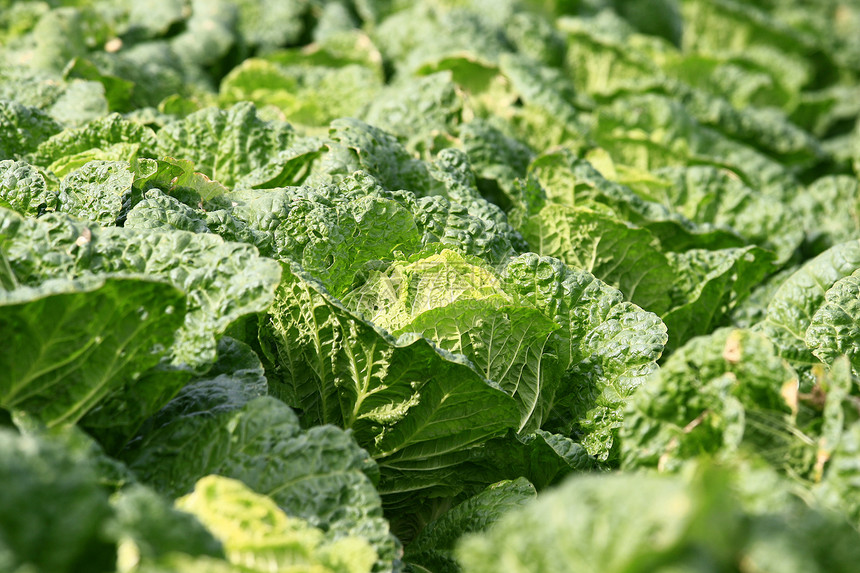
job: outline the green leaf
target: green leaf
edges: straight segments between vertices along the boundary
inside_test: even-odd
[[[726,136],[701,120],[677,97],[654,93],[648,93],[616,98],[609,106],[601,107],[594,135],[596,142],[609,151],[616,162],[645,170],[693,164],[708,164],[728,167],[753,186],[760,187],[793,182],[792,174],[784,165],[748,144]]]
[[[804,445],[794,434],[793,422],[788,418],[796,404],[788,396],[797,390],[797,375],[778,355],[773,344],[762,335],[751,331],[724,328],[704,337],[695,338],[671,355],[655,376],[636,393],[625,415],[625,423],[621,430],[623,468],[654,467],[664,470],[677,470],[684,461],[703,454],[727,457],[735,455],[742,446],[779,467],[792,463],[788,452],[797,444]]]
[[[431,153],[439,147],[443,147],[461,122],[464,109],[463,99],[452,79],[451,72],[442,72],[435,74],[405,79],[386,87],[367,106],[361,116],[364,121],[396,136],[403,143],[407,150],[419,153]]]
[[[375,547],[382,561],[392,562],[398,546],[389,533],[374,484],[378,476],[377,466],[346,432],[331,426],[317,426],[306,431],[301,428],[297,417],[289,407],[271,397],[255,397],[243,387],[241,380],[221,378],[189,385],[158,414],[152,425],[122,455],[129,465],[145,481],[166,495],[175,496],[189,493],[200,478],[213,473],[238,480],[257,493],[268,496],[285,512],[327,532],[326,539],[332,541],[348,536],[365,538]],[[223,539],[230,553],[230,541]]]
[[[813,63],[824,69],[828,64],[833,65],[825,55],[814,61],[815,47],[812,38],[791,28],[779,19],[768,17],[766,13],[754,5],[743,4],[730,0],[695,0],[682,3],[682,15],[686,23],[683,46],[686,51],[721,54],[726,52],[749,53],[765,52],[766,56],[777,62],[781,59],[794,60],[797,68],[794,79],[800,87],[804,85],[813,71]]]
[[[33,570],[38,571],[73,572],[86,569],[107,571],[115,566],[116,549],[101,538],[101,526],[110,515],[107,493],[98,482],[94,470],[86,458],[68,451],[62,441],[32,436],[21,436],[6,428],[0,428],[0,479],[5,484],[0,493],[0,562],[7,571]]]
[[[453,507],[436,520],[429,523],[409,546],[404,556],[404,562],[421,567],[425,570],[441,573],[457,573],[461,570],[454,556],[454,549],[458,541],[463,535],[481,532],[486,530],[508,512],[523,506],[537,497],[534,487],[524,477],[511,481],[501,481],[491,485],[476,495]]]
[[[64,90],[51,107],[47,110],[53,118],[65,126],[74,127],[80,126],[107,114],[109,110],[109,105],[106,97],[104,85],[96,81],[89,81],[78,79],[72,79],[67,82]]]
[[[625,41],[632,31],[624,20],[619,19],[611,21],[615,28],[612,33],[604,33],[595,18],[578,18],[564,17],[559,19],[559,26],[566,37],[568,46],[566,61],[568,67],[577,71],[572,77],[578,91],[599,96],[608,96],[636,86],[640,89],[658,80],[662,75],[657,64],[643,47],[634,45],[633,41]],[[627,30],[619,29],[627,25]]]
[[[506,298],[499,278],[479,261],[464,257],[453,251],[444,249],[439,252],[422,252],[413,256],[407,261],[396,261],[381,270],[369,271],[361,284],[343,296],[342,301],[350,309],[362,314],[367,320],[395,334],[412,331],[413,322],[425,313],[435,309],[446,309],[449,305],[461,301],[480,301],[485,300],[506,302]],[[430,326],[426,321],[422,323]]]
[[[666,327],[657,316],[623,300],[622,294],[585,271],[569,268],[557,259],[527,254],[511,260],[504,274],[506,290],[528,302],[561,327],[559,361],[565,375],[557,395],[556,418],[547,427],[559,427],[562,433],[581,441],[590,454],[602,460],[614,457],[615,435],[621,425],[623,408],[631,395],[655,370],[667,339]]]
[[[82,58],[75,58],[66,67],[63,72],[64,79],[68,80],[79,79],[88,80],[89,84],[100,84],[102,88],[101,92],[106,102],[108,109],[113,112],[123,112],[130,111],[132,107],[131,102],[135,86],[132,81],[110,74],[101,72],[93,62]],[[53,113],[54,117],[57,117],[55,105]],[[106,115],[106,110],[98,116]]]
[[[748,186],[729,170],[702,165],[683,167],[670,167],[658,170],[656,174],[670,183],[662,188],[659,199],[662,203],[675,209],[696,223],[709,223],[731,227],[747,239],[762,247],[775,251],[778,262],[784,262],[792,256],[804,238],[804,228],[798,224],[791,225],[786,222],[795,219],[798,215],[792,206],[765,192],[760,192]]]
[[[672,280],[672,268],[652,234],[645,229],[635,227],[611,215],[584,207],[567,207],[548,203],[537,214],[529,217],[519,229],[534,251],[540,255],[559,258],[572,267],[587,271],[621,291],[627,299],[646,309],[659,314],[665,313],[671,306],[671,296],[665,285]]]
[[[318,65],[300,60],[288,66],[280,65],[265,60],[250,58],[231,70],[220,85],[220,100],[228,105],[242,101],[250,101],[260,107],[273,106],[283,112],[284,118],[291,123],[311,127],[325,127],[333,120],[340,117],[354,117],[366,105],[374,100],[383,85],[378,70],[358,64],[348,64],[337,67]]]
[[[511,432],[506,436],[488,441],[483,449],[480,459],[475,462],[476,467],[475,474],[480,476],[482,470],[492,475],[509,479],[524,477],[540,491],[556,484],[571,473],[590,471],[599,468],[599,462],[587,452],[584,446],[567,437],[542,430],[537,430],[530,434],[515,434]]]
[[[860,521],[860,497],[855,489],[858,476],[858,456],[860,456],[860,424],[857,420],[856,400],[843,400],[850,388],[837,388],[828,391],[828,404],[838,415],[830,418],[833,435],[824,435],[820,445],[820,457],[822,461],[823,477],[813,488],[816,498],[825,506],[846,516],[855,527]],[[831,400],[831,393],[836,399]]]
[[[262,335],[262,341],[269,360],[274,363],[281,380],[270,380],[272,393],[303,410],[306,423],[333,423],[353,430],[356,440],[380,461],[383,471],[419,472],[447,465],[467,455],[470,448],[515,426],[519,419],[516,402],[495,384],[484,379],[465,358],[448,353],[416,334],[408,334],[396,339],[348,310],[318,283],[294,265],[286,271]],[[420,487],[433,486],[432,479]]]
[[[115,540],[122,549],[118,559],[118,569],[123,570],[141,562],[145,563],[156,561],[172,553],[181,553],[191,556],[224,557],[224,550],[220,542],[193,515],[173,508],[169,500],[143,485],[135,484],[114,495],[111,500],[113,515],[104,527],[109,538]]]
[[[230,192],[224,185],[202,173],[196,171],[193,162],[183,159],[175,159],[168,157],[160,160],[143,159],[133,164],[136,176],[134,186],[142,190],[156,188],[192,207],[209,211],[230,207],[230,202],[225,196]]]
[[[649,230],[660,242],[662,248],[667,251],[681,251],[691,248],[727,248],[745,246],[745,241],[735,233],[723,228],[716,228],[708,223],[720,222],[695,218],[681,207],[680,201],[666,200],[653,188],[676,189],[671,185],[646,184],[647,191],[635,187],[633,182],[628,186],[609,179],[600,173],[591,162],[576,157],[567,150],[549,150],[536,157],[529,166],[529,175],[537,179],[551,202],[573,207],[586,207],[597,208],[605,205],[625,221]],[[600,167],[608,172],[618,168],[610,159],[608,165]],[[530,213],[541,207],[539,203],[529,206]],[[593,161],[599,159],[595,151],[590,156]],[[603,160],[609,157],[604,153]]]
[[[349,118],[343,118],[332,121],[329,131],[329,152],[324,155],[316,172],[316,176],[323,180],[339,180],[350,175],[357,170],[364,170],[377,179],[382,187],[388,190],[407,190],[419,195],[425,195],[429,189],[429,184],[426,164],[412,157],[393,135],[358,120]]]
[[[34,167],[25,162],[10,160],[2,160],[0,164],[0,206],[14,210],[25,216],[37,216],[46,209],[49,204],[53,204],[52,197],[49,196],[45,179]]]
[[[286,122],[268,122],[259,117],[253,104],[246,102],[237,104],[227,110],[208,108],[191,114],[183,119],[167,124],[158,132],[156,150],[159,155],[189,160],[204,174],[228,187],[233,187],[241,178],[266,165],[282,150],[287,148],[296,138],[296,134]]]
[[[309,188],[308,200],[302,200],[301,195],[291,202],[289,214],[282,231],[284,255],[290,256],[301,263],[308,271],[319,277],[333,294],[341,295],[351,286],[355,275],[368,261],[388,259],[396,249],[411,253],[419,248],[421,238],[414,216],[405,201],[398,201],[399,197],[375,192],[375,180],[357,173],[351,180],[364,187],[353,192],[345,185],[339,189],[332,189],[335,201],[329,202]]]
[[[25,410],[34,414],[49,426],[74,424],[106,396],[128,384],[133,385],[143,372],[154,366],[165,352],[183,321],[185,305],[184,294],[168,284],[131,276],[123,278],[91,278],[79,281],[65,279],[49,280],[34,287],[23,286],[14,290],[0,293],[0,331],[7,347],[0,358],[0,402],[4,408]]]
[[[49,215],[37,220],[22,219],[0,212],[7,217],[0,219],[0,235],[9,261],[22,284],[34,286],[49,278],[74,278],[92,275],[117,274],[144,274],[156,280],[163,280],[184,291],[188,299],[188,313],[170,351],[170,360],[175,367],[187,369],[205,369],[214,360],[216,338],[234,322],[245,315],[264,311],[271,302],[281,272],[276,262],[260,257],[254,246],[227,242],[214,235],[198,235],[181,231],[163,232],[118,228],[101,229],[57,215]]]
[[[655,570],[694,571],[729,570],[733,560],[735,547],[742,545],[744,522],[739,514],[736,501],[730,497],[727,484],[714,478],[690,484],[666,476],[612,474],[605,476],[577,476],[536,501],[509,512],[486,532],[467,536],[458,545],[455,554],[466,573],[481,573],[499,570],[539,573],[572,573],[576,571],[599,571],[607,573]]]
[[[847,355],[855,372],[860,372],[860,268],[850,275],[838,280],[826,291],[823,302],[811,318],[805,337],[805,342],[815,356],[827,364],[832,364],[840,355]]]
[[[476,119],[461,126],[458,135],[462,148],[466,153],[478,180],[479,187],[486,199],[501,205],[504,209],[506,200],[505,194],[511,194],[513,182],[516,178],[524,176],[534,153],[526,145],[504,133],[487,120]]]
[[[760,330],[776,345],[781,355],[791,361],[799,363],[814,364],[817,360],[805,342],[807,330],[810,326],[816,312],[826,301],[826,293],[838,281],[853,274],[860,266],[860,241],[849,241],[835,246],[807,262],[798,270],[783,281],[770,300],[764,320],[755,327]]]
[[[146,191],[141,200],[135,204],[133,208],[128,211],[125,221],[124,227],[128,229],[172,229],[197,233],[210,233],[206,216],[175,198],[155,188]]]
[[[692,337],[709,333],[715,326],[724,322],[726,316],[746,297],[753,286],[759,284],[772,269],[773,254],[756,247],[747,247],[742,249],[727,249],[712,251],[698,249],[668,254],[670,262],[675,269],[675,281],[671,288],[674,304],[671,310],[662,316],[670,336],[668,347],[674,349],[681,346]]]
[[[302,38],[309,20],[311,7],[311,3],[301,0],[295,0],[284,2],[272,0],[241,0],[233,4],[238,11],[238,17],[237,28],[244,41],[264,52],[281,46],[297,44]]]
[[[141,155],[150,156],[155,150],[155,135],[151,129],[142,124],[127,120],[118,113],[114,113],[94,120],[81,127],[61,131],[40,144],[31,157],[35,164],[46,167],[59,161],[66,160],[68,156],[73,156],[93,150],[105,150],[117,144],[137,144]]]
[[[346,536],[328,540],[324,531],[313,526],[304,520],[285,513],[271,498],[254,492],[240,481],[213,475],[199,479],[191,493],[177,500],[177,507],[198,517],[224,544],[227,560],[243,570],[256,573],[275,570],[304,570],[322,573],[369,573],[377,560],[377,552],[366,540],[355,536]],[[249,511],[255,519],[249,519]]]
[[[465,355],[484,377],[495,382],[516,400],[520,416],[517,431],[526,432],[537,430],[549,415],[559,383],[561,371],[555,347],[556,340],[552,335],[559,327],[536,310],[487,300],[463,300],[421,313],[399,332],[417,332],[448,351]]]
[[[822,249],[860,237],[860,204],[856,201],[860,193],[860,182],[857,177],[846,175],[829,175],[817,179],[804,190],[791,197],[793,207],[803,215],[809,242],[813,241]]]
[[[67,213],[96,223],[101,226],[107,227],[119,224],[132,201],[134,174],[129,164],[121,162],[92,161],[65,177],[61,183],[57,200],[57,211]]]
[[[858,555],[858,532],[840,517],[810,506],[787,492],[791,485],[755,473],[700,464],[684,477],[647,474],[621,474],[578,476],[535,501],[509,512],[485,532],[464,537],[454,553],[466,573],[479,573],[503,570],[536,573],[572,573],[576,571],[599,571],[607,573],[658,571],[731,571],[751,567],[762,571],[778,565],[780,571],[848,572],[854,569]],[[757,486],[775,486],[785,500],[770,509],[746,510],[744,499],[736,493],[745,480]]]
[[[13,101],[0,101],[0,160],[13,159],[20,159],[32,152],[44,141],[61,130],[61,126],[56,121],[40,110],[22,105]]]

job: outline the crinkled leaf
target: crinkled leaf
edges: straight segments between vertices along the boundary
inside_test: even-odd
[[[492,485],[449,510],[436,520],[428,524],[409,546],[403,560],[416,565],[426,570],[442,573],[457,573],[461,570],[454,556],[454,549],[459,539],[465,534],[483,532],[509,511],[523,506],[537,497],[534,487],[524,477],[511,481],[501,481]]]
[[[449,72],[438,73],[402,81],[387,87],[375,98],[370,102],[362,114],[361,119],[398,137],[408,150],[420,153],[435,151],[437,147],[443,146],[446,139],[450,137],[462,120],[464,102]]]
[[[53,203],[52,198],[49,194],[44,177],[32,166],[25,162],[10,160],[2,160],[0,164],[0,206],[14,210],[25,216],[38,216],[48,205]]]
[[[220,87],[220,98],[226,105],[241,101],[251,101],[260,107],[271,105],[281,110],[286,120],[294,124],[313,127],[325,127],[335,118],[356,116],[363,107],[374,100],[383,84],[377,70],[357,64],[348,64],[338,67],[317,65],[300,61],[288,66],[252,58],[246,60],[232,70],[223,80]]]
[[[401,329],[401,332],[417,332],[449,351],[466,356],[484,377],[495,382],[516,400],[520,415],[517,430],[526,432],[536,430],[549,415],[559,383],[561,370],[555,346],[556,340],[552,333],[559,327],[535,309],[485,300],[463,300],[422,313]]]
[[[537,179],[551,202],[573,207],[584,206],[606,205],[622,219],[649,230],[660,242],[663,249],[669,251],[680,251],[692,248],[725,248],[745,246],[743,239],[730,231],[708,225],[721,222],[691,217],[683,208],[680,201],[661,201],[660,195],[656,196],[652,185],[648,185],[647,195],[605,177],[588,161],[577,158],[567,150],[548,150],[535,158],[529,166],[529,175]],[[528,206],[527,213],[541,208],[541,202]],[[659,188],[675,189],[670,184]],[[617,165],[610,164],[611,169]]]
[[[324,155],[316,172],[316,178],[339,180],[358,170],[368,171],[387,190],[407,190],[419,195],[426,194],[429,187],[426,164],[412,157],[393,135],[356,119],[342,118],[332,121],[329,131],[329,151]]]
[[[520,230],[534,251],[540,255],[557,257],[572,267],[587,271],[621,291],[626,298],[648,310],[660,314],[665,313],[671,306],[671,296],[665,285],[672,280],[672,268],[652,234],[645,229],[635,227],[608,214],[587,208],[548,204],[524,222]]]
[[[130,276],[125,278],[94,278],[78,281],[66,279],[47,280],[31,287],[22,286],[10,291],[0,291],[0,332],[6,348],[0,357],[0,401],[5,408],[21,409],[31,412],[50,426],[75,423],[104,398],[127,384],[133,385],[144,372],[158,363],[184,319],[185,295],[170,284]]]
[[[47,166],[47,171],[57,178],[64,178],[71,173],[82,168],[87,164],[95,161],[106,162],[123,162],[132,165],[138,161],[139,143],[116,143],[103,148],[93,148],[74,154],[63,156]]]
[[[855,239],[860,238],[860,205],[857,200],[860,195],[860,182],[857,177],[845,175],[831,175],[819,178],[805,189],[791,197],[793,207],[803,215],[805,229],[810,239],[820,243],[823,248]]]
[[[416,258],[408,263],[395,262],[384,272],[374,272],[361,287],[344,296],[344,304],[366,316],[371,322],[388,330],[395,335],[411,332],[419,333],[445,350],[466,356],[484,377],[497,383],[517,401],[521,418],[518,431],[532,431],[539,427],[551,409],[560,373],[553,332],[560,328],[536,309],[515,304],[502,291],[500,281],[487,269],[469,262],[452,251],[444,250],[439,254]]]
[[[667,339],[666,327],[657,316],[623,300],[622,294],[585,271],[569,268],[557,259],[528,254],[512,259],[504,273],[506,291],[523,298],[562,328],[557,334],[562,337],[559,358],[564,377],[557,399],[557,418],[551,423],[582,442],[590,454],[605,460],[616,445],[614,437],[621,424],[623,407],[632,394],[655,369]]]
[[[115,540],[122,549],[120,560],[139,560],[143,562],[155,561],[174,552],[194,556],[224,557],[224,550],[221,544],[206,527],[192,515],[174,508],[168,499],[161,496],[149,488],[139,484],[135,484],[115,494],[111,500],[113,515],[111,520],[106,524],[105,529],[110,538]]]
[[[786,221],[798,216],[794,208],[765,193],[757,192],[747,185],[728,170],[710,166],[695,165],[684,167],[671,167],[658,170],[658,175],[671,183],[663,187],[659,200],[675,209],[696,223],[710,223],[729,226],[751,241],[761,246],[775,251],[779,262],[787,260],[795,251],[803,239],[804,229],[797,225],[787,225]]]
[[[395,339],[346,309],[317,282],[294,266],[287,269],[263,332],[264,349],[281,377],[278,381],[270,380],[272,392],[303,411],[307,423],[334,423],[352,429],[358,442],[380,461],[384,471],[412,471],[440,467],[468,454],[468,449],[515,426],[519,418],[515,401],[495,384],[484,379],[464,357],[449,354],[414,333]],[[433,486],[432,478],[423,487]]]
[[[815,508],[785,493],[786,503],[761,511],[747,510],[736,484],[755,480],[755,487],[764,485],[762,476],[701,465],[696,472],[684,477],[641,474],[616,474],[597,476],[579,476],[524,507],[510,511],[485,533],[464,537],[454,553],[467,573],[481,573],[502,570],[554,573],[589,571],[616,573],[635,571],[700,571],[767,570],[777,565],[781,571],[848,572],[854,570],[858,554],[858,532],[841,518]],[[789,486],[776,480],[771,484],[784,492]]]
[[[61,183],[57,200],[57,211],[67,213],[86,220],[92,221],[101,226],[107,227],[114,226],[121,222],[125,211],[131,206],[134,174],[129,164],[121,162],[92,161],[65,177]]]
[[[133,164],[136,176],[134,186],[144,191],[152,188],[156,188],[177,199],[189,206],[210,211],[229,207],[230,203],[226,196],[229,192],[224,185],[197,171],[192,161],[184,159],[176,159],[168,157],[158,160],[143,159]]]
[[[510,511],[485,532],[467,536],[460,540],[455,554],[466,573],[481,573],[499,570],[517,570],[538,573],[572,573],[576,571],[596,571],[616,573],[657,568],[678,571],[730,570],[736,544],[741,546],[743,527],[735,500],[730,497],[727,484],[712,478],[692,484],[664,476],[614,474],[606,476],[578,476],[537,500]]]
[[[100,85],[106,109],[101,110],[97,117],[106,116],[108,110],[112,112],[127,112],[132,108],[131,102],[135,87],[134,82],[109,73],[104,73],[91,61],[81,58],[74,58],[66,67],[62,73],[65,80],[87,80],[88,84]],[[57,106],[51,109],[55,118],[62,119],[57,116]],[[78,125],[83,122],[79,121],[74,124]]]
[[[746,181],[758,186],[772,185],[792,179],[791,173],[782,164],[747,144],[730,138],[702,122],[685,106],[684,102],[665,95],[650,93],[614,99],[610,106],[601,107],[594,135],[596,142],[608,150],[617,162],[643,169],[650,169],[691,164],[715,164],[729,167]]]
[[[850,275],[838,280],[825,293],[824,300],[812,316],[805,334],[805,342],[815,356],[829,365],[841,355],[848,355],[855,372],[860,372],[860,268]]]
[[[397,547],[382,516],[380,498],[374,487],[378,474],[377,466],[346,432],[328,425],[302,430],[292,409],[268,396],[255,398],[243,389],[241,380],[222,380],[218,385],[234,388],[228,392],[207,393],[215,381],[206,381],[186,388],[157,415],[156,422],[123,455],[133,470],[159,491],[174,496],[189,493],[201,477],[214,474],[239,480],[256,492],[268,496],[288,514],[308,521],[311,525],[325,530],[327,539],[334,541],[347,536],[361,537],[370,541],[383,561],[391,562],[395,556]]]
[[[739,448],[746,446],[776,465],[790,462],[786,454],[795,443],[789,416],[794,405],[785,393],[797,389],[797,374],[779,357],[773,344],[760,334],[749,331],[725,328],[704,337],[695,338],[671,355],[658,372],[634,395],[621,430],[622,463],[625,468],[656,467],[665,470],[677,470],[684,461],[704,453],[715,455],[736,455]]]
[[[37,165],[46,166],[70,156],[96,149],[104,150],[116,144],[138,144],[141,155],[148,156],[154,152],[155,144],[155,135],[151,129],[142,124],[124,119],[118,112],[92,121],[81,127],[72,129],[66,129],[54,135],[39,145],[32,155],[32,161]]]
[[[835,246],[807,262],[798,270],[782,282],[769,301],[765,318],[757,327],[776,345],[781,355],[790,360],[801,363],[813,363],[818,362],[805,343],[806,334],[816,312],[826,301],[826,292],[838,281],[853,274],[860,266],[860,241],[849,241]]]
[[[57,215],[49,215],[38,220],[7,217],[0,224],[0,236],[3,240],[7,258],[22,284],[34,286],[49,278],[67,278],[114,273],[142,274],[168,282],[187,293],[189,311],[170,351],[171,362],[177,367],[192,368],[206,367],[214,359],[216,337],[243,315],[264,311],[271,301],[281,272],[276,262],[260,257],[253,246],[225,241],[219,237],[207,234],[199,235],[180,231],[150,232],[144,229],[97,228]]]
[[[44,141],[61,130],[61,125],[45,113],[35,108],[31,108],[12,101],[0,101],[0,160],[11,159],[21,159],[29,153],[33,152]]]
[[[468,259],[451,250],[445,249],[438,253],[419,253],[406,261],[396,261],[382,270],[368,272],[363,283],[343,296],[342,301],[349,308],[360,313],[369,321],[393,333],[408,332],[413,321],[425,312],[439,308],[443,309],[458,301],[490,299],[494,301],[508,302],[499,278],[479,261]]]
[[[131,229],[173,229],[195,233],[207,233],[212,231],[208,228],[205,215],[199,212],[171,196],[163,193],[157,189],[149,189],[127,214],[124,227]]]
[[[156,150],[159,155],[189,160],[204,174],[231,188],[239,179],[268,164],[273,156],[290,145],[297,136],[288,123],[264,121],[259,117],[253,104],[245,102],[237,104],[227,110],[207,108],[164,126],[158,133]]]
[[[511,193],[513,181],[519,177],[523,177],[532,158],[532,152],[526,145],[502,132],[489,121],[480,118],[461,126],[458,135],[462,148],[466,153],[478,180],[479,187],[486,198],[504,206],[506,201],[505,194]]]
[[[269,497],[256,493],[240,481],[215,475],[200,478],[192,492],[176,501],[177,507],[198,517],[224,545],[227,560],[242,569],[253,572],[300,569],[322,573],[369,573],[377,560],[377,551],[363,538],[356,536],[344,536],[334,539],[327,539],[324,530],[315,527],[302,518],[294,517],[280,507]],[[249,520],[249,512],[255,519]]]
[[[669,260],[675,270],[675,281],[671,288],[674,304],[671,310],[662,316],[670,337],[668,346],[673,349],[679,347],[692,337],[710,332],[717,325],[721,324],[736,305],[746,297],[753,286],[759,284],[772,269],[773,254],[756,247],[748,247],[741,249],[727,249],[711,251],[696,249],[678,253],[668,253]]]

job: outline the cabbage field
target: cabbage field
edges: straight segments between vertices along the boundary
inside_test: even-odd
[[[860,568],[860,0],[0,0],[0,573],[856,573]]]

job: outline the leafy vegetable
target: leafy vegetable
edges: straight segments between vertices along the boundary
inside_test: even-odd
[[[856,569],[860,505],[857,489],[860,421],[860,199],[860,6],[851,1],[628,0],[548,1],[254,0],[0,1],[0,478],[0,571],[33,572],[159,573],[217,571],[444,572],[471,571],[847,571]]]

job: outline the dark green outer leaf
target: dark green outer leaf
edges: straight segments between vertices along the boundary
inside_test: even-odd
[[[217,236],[176,231],[166,232],[118,228],[101,229],[54,214],[35,220],[18,218],[8,211],[0,211],[0,231],[7,258],[22,284],[34,286],[51,277],[72,278],[92,275],[115,274],[143,274],[169,282],[187,293],[188,305],[184,324],[170,353],[174,366],[193,369],[205,368],[214,360],[216,339],[234,321],[246,314],[264,311],[270,303],[280,276],[280,267],[273,261],[260,257],[254,246],[228,242]]]
[[[409,546],[404,557],[405,562],[415,564],[435,573],[459,573],[461,570],[454,556],[454,548],[457,542],[464,534],[484,531],[509,511],[523,506],[538,497],[533,486],[524,477],[512,481],[503,481],[490,485],[486,489],[449,510],[438,519],[428,524]]]
[[[313,525],[327,530],[331,540],[351,534],[369,539],[389,566],[397,552],[397,542],[389,535],[378,494],[374,486],[378,473],[377,466],[347,432],[329,425],[302,430],[297,417],[290,408],[272,397],[254,397],[254,389],[243,388],[241,379],[216,378],[190,385],[157,416],[158,426],[146,432],[122,455],[134,471],[159,491],[174,497],[191,491],[196,481],[211,473],[240,480],[257,492],[271,497],[286,513],[303,518]]]
[[[482,449],[480,456],[474,463],[478,469],[473,470],[475,475],[480,475],[483,468],[492,475],[511,479],[525,476],[539,491],[556,484],[570,473],[591,471],[597,469],[599,464],[596,458],[590,456],[583,445],[567,437],[542,430],[538,430],[532,434],[520,435],[512,434],[491,440]]]
[[[33,413],[50,426],[75,423],[101,400],[125,384],[133,384],[141,374],[156,364],[167,349],[184,318],[185,295],[171,285],[139,277],[126,276],[119,278],[93,278],[81,281],[65,280],[49,280],[36,287],[21,287],[9,292],[0,291],[0,335],[4,348],[0,356],[0,401],[3,407],[23,409]]]
[[[131,201],[131,197],[134,174],[127,162],[90,161],[86,164],[63,179],[57,199],[57,210],[108,227],[117,225]]]
[[[99,538],[101,526],[110,516],[107,493],[98,482],[89,460],[69,451],[61,441],[18,435],[7,428],[0,428],[0,480],[3,484],[0,495],[0,565],[6,571],[30,570],[63,573],[87,570],[98,571],[111,571],[116,562],[116,549]]]

